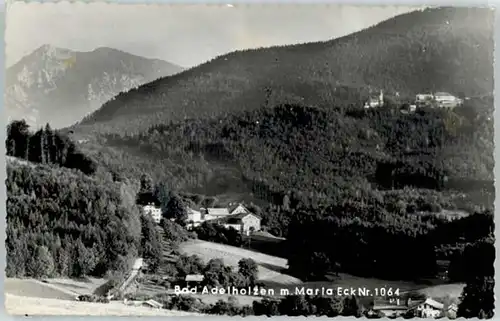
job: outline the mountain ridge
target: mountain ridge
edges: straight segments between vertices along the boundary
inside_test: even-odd
[[[252,110],[265,104],[296,103],[302,102],[308,105],[337,106],[359,104],[373,91],[383,89],[390,93],[412,98],[417,92],[429,90],[449,91],[458,95],[477,95],[492,92],[493,74],[489,62],[493,62],[493,15],[491,9],[477,8],[432,8],[400,15],[358,32],[329,41],[277,47],[237,51],[215,58],[210,61],[172,76],[162,78],[118,95],[82,121],[81,126],[99,127],[104,131],[119,131],[127,128],[144,128],[152,122],[161,123],[195,117],[209,117],[241,110]]]
[[[48,122],[54,127],[60,127],[69,126],[97,108],[118,93],[151,81],[160,77],[181,71],[182,67],[157,59],[148,59],[116,49],[104,47],[84,52],[61,48],[46,44],[41,46],[28,55],[23,57],[15,64],[8,68],[6,75],[6,102],[8,115],[12,118],[25,118],[31,125],[40,126]]]

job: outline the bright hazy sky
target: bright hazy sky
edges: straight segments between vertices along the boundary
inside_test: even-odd
[[[332,5],[236,5],[232,7],[221,5],[132,5],[97,3],[88,4],[63,2],[57,3],[35,3],[15,2],[7,7],[6,30],[6,58],[8,67],[42,45],[46,44],[78,51],[90,51],[98,47],[111,47],[145,57],[162,59],[186,67],[197,65],[218,55],[240,49],[326,40],[342,36],[364,28],[396,15],[413,10],[409,7],[397,6],[363,7]]]

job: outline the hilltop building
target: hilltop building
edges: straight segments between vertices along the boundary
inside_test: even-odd
[[[417,94],[416,96],[415,105],[418,107],[428,107],[449,108],[454,108],[463,104],[463,100],[452,95],[446,92],[435,92],[437,93]]]
[[[373,96],[369,98],[367,102],[365,102],[364,108],[371,108],[382,107],[384,104],[384,95],[382,90],[381,90],[378,96],[373,97]]]

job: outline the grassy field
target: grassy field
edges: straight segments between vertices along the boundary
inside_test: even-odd
[[[14,295],[7,293],[5,297],[5,305],[7,312],[12,315],[67,315],[90,316],[195,316],[200,314],[178,311],[159,309],[155,309],[139,306],[140,307],[127,306],[120,302],[112,302],[108,304],[94,303],[42,298],[37,298]]]
[[[84,302],[76,301],[76,297],[81,294],[91,294],[97,288],[105,282],[105,280],[88,278],[84,280],[58,279],[50,279],[44,282],[38,280],[7,278],[4,283],[5,305],[7,312],[14,315],[95,315],[122,316],[172,316],[197,315],[193,313],[188,313],[180,311],[160,310],[139,306],[140,307],[128,306],[119,301],[113,301],[108,304]]]
[[[108,281],[104,279],[94,278],[87,278],[79,280],[70,279],[64,278],[54,278],[45,280],[48,284],[67,290],[77,293],[80,295],[87,295],[94,294],[95,290]]]
[[[430,297],[439,298],[448,297],[452,299],[456,299],[460,297],[463,290],[465,284],[459,283],[453,284],[446,284],[434,286],[423,288],[418,290],[418,292]]]
[[[308,282],[303,282],[297,278],[284,273],[287,267],[287,263],[286,259],[227,245],[214,243],[198,240],[192,240],[181,245],[181,251],[190,255],[194,254],[199,256],[205,262],[213,258],[221,258],[228,265],[236,267],[238,262],[241,258],[251,258],[259,264],[259,280],[263,282],[267,288],[273,288],[276,294],[280,293],[281,289],[285,289],[289,290],[291,294],[295,292],[295,287],[303,287],[309,289],[331,288],[335,289],[339,287],[346,288],[367,288],[374,294],[375,288],[380,289],[384,287],[387,291],[390,287],[394,293],[398,288],[400,294],[410,291],[417,291],[431,297],[438,298],[448,296],[452,298],[458,298],[463,288],[464,284],[448,284],[432,285],[428,283],[424,283],[408,281],[400,281],[396,280],[392,281],[373,278],[360,277],[342,273],[337,277],[329,276],[328,281]]]
[[[282,258],[227,245],[197,240],[192,240],[181,245],[181,252],[191,255],[196,255],[206,262],[213,258],[219,258],[223,260],[225,264],[237,268],[239,260],[243,258],[250,258],[257,262],[259,266],[259,281],[281,284],[300,284],[301,280],[292,276],[282,273],[287,267],[287,260]]]
[[[75,300],[79,293],[73,291],[48,284],[42,282],[37,280],[26,279],[22,279],[6,278],[4,284],[4,292],[8,294],[25,297],[40,298],[54,299],[63,300]]]

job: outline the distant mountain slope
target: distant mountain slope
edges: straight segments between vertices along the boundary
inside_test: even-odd
[[[41,126],[48,122],[54,127],[61,127],[71,125],[98,108],[105,102],[120,92],[143,84],[165,76],[180,72],[183,68],[164,61],[153,59],[147,59],[110,48],[98,48],[91,52],[75,52],[70,50],[44,45],[9,68],[6,77],[6,98],[7,114],[10,119],[17,119],[24,118],[32,125]]]
[[[168,189],[185,191],[215,197],[222,201],[268,202],[280,205],[285,194],[291,193],[291,200],[337,202],[374,197],[380,203],[381,191],[411,187],[435,191],[440,194],[442,190],[458,190],[470,195],[473,204],[485,204],[491,207],[494,158],[493,143],[492,100],[487,105],[473,100],[453,111],[429,109],[410,114],[399,113],[387,108],[369,110],[353,109],[342,111],[336,109],[308,107],[297,105],[283,105],[236,113],[212,119],[193,119],[165,125],[154,125],[139,134],[121,133],[105,135],[97,135],[97,139],[78,145],[83,152],[116,177],[122,176],[139,178],[146,172],[157,181],[168,185]],[[456,209],[444,200],[440,206]],[[483,115],[476,111],[487,108],[488,112]],[[410,198],[418,199],[420,193],[413,193]],[[463,197],[461,204],[470,202]]]
[[[324,106],[358,104],[373,90],[384,89],[389,95],[397,92],[400,97],[412,97],[418,92],[431,90],[448,91],[454,94],[471,96],[491,93],[493,89],[493,31],[494,11],[486,8],[433,8],[401,15],[359,32],[334,40],[325,42],[234,52],[217,58],[209,62],[176,75],[155,81],[119,95],[83,121],[80,128],[89,127],[94,131],[107,132],[140,131],[154,124],[194,117],[210,117],[239,110],[253,110],[265,105],[274,106],[280,103],[300,103],[308,105]]]

